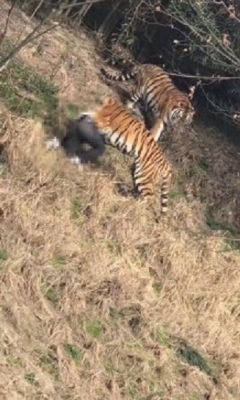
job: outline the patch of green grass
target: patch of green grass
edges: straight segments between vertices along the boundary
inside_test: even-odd
[[[183,198],[187,197],[186,196],[185,193],[181,190],[177,190],[175,191],[171,191],[169,194],[169,199],[172,200]]]
[[[36,381],[36,377],[35,373],[31,372],[26,374],[25,374],[24,378],[25,376],[25,378],[29,383],[34,384]]]
[[[228,233],[228,237],[224,237],[225,245],[222,251],[240,250],[240,229],[234,227],[226,222],[217,220],[214,217],[210,211],[207,215],[206,219],[206,223],[209,227],[211,229],[215,231],[216,230],[221,230],[227,233]]]
[[[41,282],[41,290],[44,297],[48,300],[53,303],[55,303],[57,302],[59,297],[56,289],[53,285],[49,284],[46,280],[42,279]]]
[[[19,357],[11,355],[8,355],[7,360],[10,365],[13,365],[23,367],[24,365],[22,359]]]
[[[55,126],[57,122],[56,118],[58,118],[56,114],[58,109],[58,90],[51,82],[46,80],[39,75],[31,68],[26,66],[11,62],[8,68],[0,74],[0,98],[12,112],[22,116],[33,118],[40,117],[47,126]]]
[[[6,261],[8,257],[7,253],[4,249],[0,249],[0,262],[5,261]]]
[[[219,251],[224,253],[227,252],[232,252],[233,249],[230,243],[229,244],[227,240],[224,240],[222,248],[222,249]]]
[[[126,307],[122,307],[124,308],[119,309],[119,316],[123,318],[136,318],[141,317],[141,307],[137,304],[132,306]]]
[[[239,251],[240,249],[240,237],[236,238],[231,237],[227,238],[228,237],[224,238],[223,245],[221,250],[219,250],[220,254],[222,251],[222,253],[231,252],[235,250]]]
[[[159,390],[159,386],[157,380],[149,379],[145,376],[144,376],[140,373],[141,374],[137,374],[130,379],[123,390],[123,392],[127,399],[132,399],[157,400],[161,400],[163,395]],[[142,385],[146,387],[148,387],[148,395],[143,397],[142,396]]]
[[[71,209],[71,215],[73,219],[77,219],[81,216],[82,212],[82,206],[80,200],[78,198],[74,198],[76,199],[73,199]]]
[[[178,347],[176,352],[177,356],[181,358],[187,363],[192,366],[198,367],[201,371],[205,372],[207,375],[212,376],[212,370],[205,359],[202,357],[200,353],[191,347],[184,343],[180,343]]]
[[[52,302],[56,302],[58,300],[58,296],[54,287],[53,286],[49,286],[47,289],[46,293],[45,291],[45,296],[48,300]]]
[[[240,400],[240,393],[236,393],[234,396],[234,397],[236,400]]]
[[[137,385],[132,382],[131,384],[129,383],[127,387],[125,393],[126,391],[127,398],[132,399],[136,399],[139,393]]]
[[[208,172],[211,170],[211,167],[204,158],[200,158],[198,162],[198,165],[203,171]]]
[[[226,242],[225,251],[235,250],[240,251],[240,237],[238,234],[238,237],[232,238],[234,237],[230,238],[226,238],[225,241]]]
[[[110,307],[109,310],[109,316],[113,319],[117,319],[119,315],[118,310],[116,308]]]
[[[39,363],[38,361],[39,366],[50,374],[57,380],[59,380],[59,374],[57,361],[57,357],[53,355],[52,351],[50,349],[45,351],[40,350],[36,350],[36,352],[39,358]]]
[[[105,364],[105,371],[112,376],[113,376],[115,372],[118,372],[117,369],[111,360],[108,360]]]
[[[159,386],[157,381],[150,380],[149,379],[147,383],[149,388],[149,389],[152,394],[153,395],[149,395],[155,400],[156,400],[160,399],[159,400],[163,397],[159,397],[163,394],[160,392],[159,391]],[[149,400],[151,398],[150,396]]]
[[[71,119],[75,119],[79,117],[80,113],[78,106],[77,106],[74,104],[69,103],[69,104],[66,105],[66,112],[65,110],[67,118]]]
[[[101,336],[103,331],[103,327],[101,323],[98,321],[90,320],[86,320],[85,323],[85,328],[87,333],[93,337],[97,339]]]
[[[157,281],[153,282],[152,286],[154,290],[154,292],[158,295],[161,293],[162,289],[162,283]]]
[[[52,265],[55,267],[61,267],[67,264],[65,263],[67,262],[65,257],[61,255],[55,255],[54,257],[53,255],[52,261]]]
[[[108,239],[110,240],[105,241],[105,244],[110,253],[111,253],[116,256],[121,254],[121,248],[120,244],[113,240]]]
[[[234,228],[232,227],[228,224],[227,223],[216,220],[213,216],[209,215],[207,216],[207,220],[206,222],[209,227],[213,230],[221,230],[228,231],[232,234],[236,233],[235,232]]]
[[[1,168],[0,173],[2,173],[2,168],[4,168],[3,164],[7,163],[6,162],[6,159],[3,154],[0,153],[0,164]],[[0,133],[0,138],[1,136],[1,131]],[[1,147],[0,150],[1,152]]]
[[[165,332],[163,330],[157,329],[157,331],[155,332],[153,336],[154,336],[155,341],[159,343],[160,345],[164,347],[168,347],[169,345],[169,335]]]
[[[201,400],[204,398],[200,395],[196,394],[191,394],[188,398],[188,400]]]
[[[71,357],[75,362],[80,362],[83,358],[83,352],[78,346],[68,343],[64,345],[65,350]]]
[[[190,168],[187,172],[187,176],[190,178],[192,178],[197,175],[197,171],[196,168]]]
[[[47,354],[43,353],[40,357],[40,360],[41,364],[47,365],[51,365],[53,361],[51,357],[46,353]]]
[[[138,305],[136,306],[124,307],[119,309],[111,307],[109,309],[109,315],[112,320],[116,322],[118,319],[125,320],[128,324],[134,334],[136,334],[140,331],[141,327],[141,311]]]
[[[183,188],[184,184],[183,182],[179,182],[179,183],[182,187],[177,188],[177,189],[170,192],[169,195],[169,204],[172,205],[173,203],[182,199],[188,202],[189,200]]]

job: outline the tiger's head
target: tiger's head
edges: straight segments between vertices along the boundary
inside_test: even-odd
[[[180,129],[190,125],[192,123],[195,112],[194,108],[193,107],[188,98],[185,99],[180,101],[175,104],[170,113],[169,120],[169,122],[172,128],[175,128]]]

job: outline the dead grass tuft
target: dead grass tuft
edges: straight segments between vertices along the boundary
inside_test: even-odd
[[[237,174],[239,167],[235,149],[219,134],[197,125],[195,131],[172,137],[165,144],[175,169],[169,213],[159,224],[155,223],[150,213],[131,197],[122,199],[116,187],[118,181],[131,186],[129,166],[124,157],[113,150],[109,150],[98,168],[87,168],[80,174],[61,151],[45,151],[46,133],[41,122],[14,115],[1,106],[1,121],[4,128],[1,135],[0,274],[0,305],[1,340],[0,393],[2,399],[78,399],[148,399],[150,395],[155,399],[238,399],[240,391],[239,310],[239,252],[228,243],[229,235],[236,239],[238,226],[237,201],[239,194]],[[84,46],[93,46],[84,39],[82,43],[81,38],[74,39],[77,47],[67,48],[69,58],[77,52],[83,66],[81,70],[64,66],[64,75],[56,74],[53,79],[61,86],[64,78],[69,86],[62,89],[60,97],[82,107],[104,93],[105,88],[98,80],[92,54],[87,56]],[[61,28],[48,38],[57,55],[69,34]],[[49,59],[37,55],[38,62],[35,66],[45,77],[49,77]],[[234,228],[231,232],[209,220],[209,208],[216,221]],[[34,66],[28,49],[21,53],[21,58]],[[86,85],[91,74],[96,85]],[[15,15],[14,23],[22,24],[21,18]]]

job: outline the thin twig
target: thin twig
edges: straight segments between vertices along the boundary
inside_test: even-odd
[[[63,10],[65,10],[71,8],[73,8],[77,6],[82,5],[93,4],[102,2],[105,0],[94,0],[90,1],[86,1],[85,3],[85,1],[69,5],[60,7],[61,12]]]
[[[214,76],[210,77],[208,76],[194,75],[184,74],[169,72],[167,72],[169,75],[182,77],[192,79],[192,78],[197,79],[201,79],[214,81],[231,80],[235,79],[239,80],[240,78],[240,76],[227,77],[225,76]]]
[[[17,0],[15,0],[12,4],[9,10],[8,11],[5,24],[3,31],[0,35],[0,47],[2,43],[7,32],[9,22],[10,18],[10,16],[17,2]]]
[[[213,0],[213,1],[216,5],[220,5],[224,7],[225,11],[227,11],[229,15],[229,17],[233,19],[239,23],[240,23],[240,20],[233,11],[230,10],[231,6],[227,7],[225,3],[223,2],[225,1],[219,0],[221,1],[217,0]],[[235,9],[234,10],[235,12]]]
[[[35,35],[34,35],[42,25],[43,23],[43,21],[35,27],[26,37],[26,38],[22,40],[23,41],[11,51],[10,52],[7,56],[0,60],[0,72],[2,72],[6,67],[11,59],[25,46],[29,43],[33,41],[39,37],[44,35],[46,33],[54,29],[58,26],[58,23],[55,23],[54,25],[47,29]]]

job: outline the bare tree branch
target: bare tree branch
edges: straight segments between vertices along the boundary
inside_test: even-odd
[[[214,4],[219,5],[221,5],[229,15],[229,17],[234,19],[239,23],[240,23],[240,19],[236,16],[236,12],[234,6],[231,5],[227,7],[224,1],[222,0],[213,0]]]
[[[9,10],[8,11],[6,20],[5,25],[3,31],[0,35],[0,47],[2,43],[4,39],[4,38],[6,35],[7,31],[10,18],[10,16],[17,2],[17,0],[14,0],[14,1],[11,6]]]
[[[178,73],[168,72],[167,71],[168,75],[175,76],[177,76],[185,78],[194,79],[208,80],[213,81],[225,81],[236,80],[240,80],[240,76],[233,76],[229,77],[225,76],[211,76],[193,75]]]
[[[54,29],[58,26],[58,23],[56,23],[50,27],[46,29],[41,32],[37,33],[41,27],[48,17],[48,16],[40,22],[18,45],[11,50],[7,56],[3,57],[0,61],[0,73],[5,69],[12,58],[25,46],[29,43],[41,36]]]
[[[60,7],[61,11],[71,8],[73,8],[80,5],[94,4],[97,3],[104,2],[104,0],[94,0],[90,1],[85,1],[73,4],[71,4],[69,5]]]

